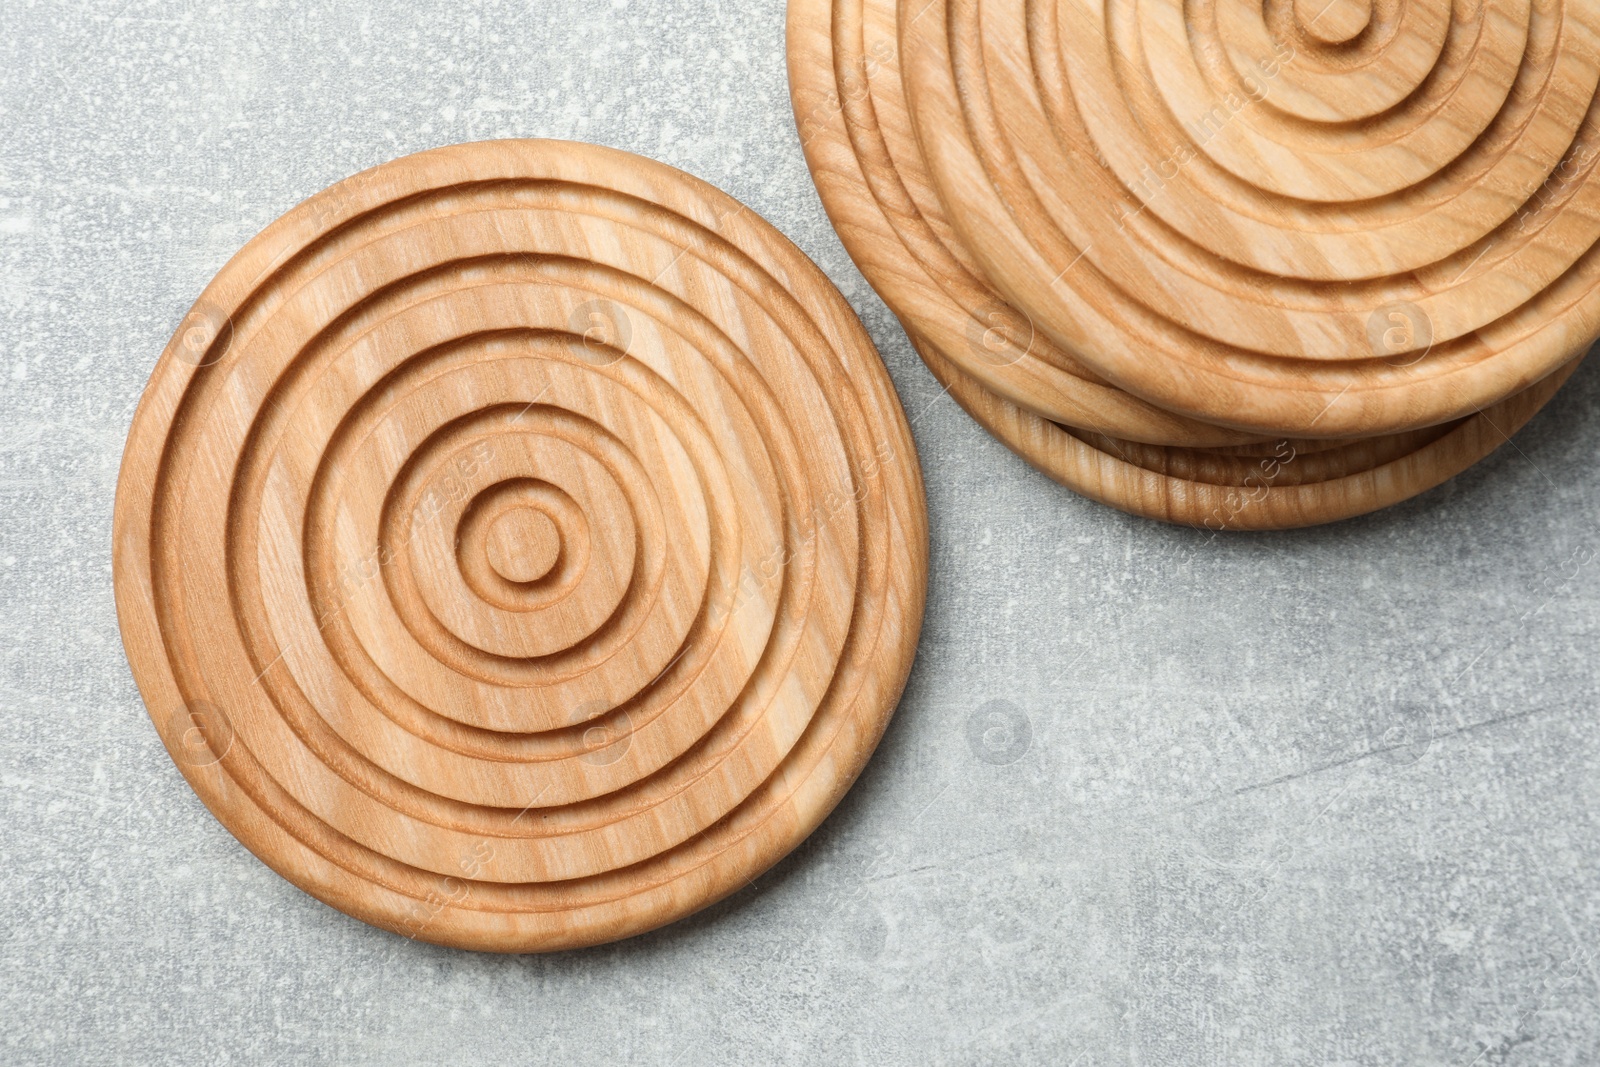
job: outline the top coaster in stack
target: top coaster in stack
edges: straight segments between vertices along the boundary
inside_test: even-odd
[[[120,623],[135,678],[163,740],[195,790],[228,829],[283,875],[330,904],[403,935],[469,948],[524,952],[594,944],[654,927],[739,889],[805,837],[849,788],[885,728],[913,659],[925,590],[926,524],[918,464],[898,400],[867,334],[823,274],[774,229],[726,195],[672,168],[620,152],[563,142],[506,141],[456,146],[404,158],[341,182],[277,220],[220,270],[158,362],[132,426],[117,492],[114,563]]]
[[[1005,0],[791,0],[789,56],[797,119],[818,186],[848,248],[960,401],[1011,445],[1075,488],[1142,514],[1207,524],[1254,480],[1249,508],[1231,508],[1223,526],[1283,526],[1325,521],[1388,504],[1443,480],[1492,449],[1547,399],[1600,329],[1595,256],[1595,27],[1600,14],[1517,3],[1115,4]],[[1347,454],[1318,474],[1232,460],[1266,456]],[[1295,438],[1379,438],[1357,449]]]

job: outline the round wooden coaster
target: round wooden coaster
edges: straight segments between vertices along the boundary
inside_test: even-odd
[[[1197,447],[1243,443],[1260,437],[1174,415],[1112,386],[1052,342],[985,282],[972,258],[954,234],[928,173],[906,107],[900,69],[895,0],[791,0],[788,9],[787,51],[792,100],[806,157],[826,210],[858,268],[899,318],[986,388],[1050,420],[1143,442]]]
[[[824,276],[778,232],[726,195],[670,167],[612,150],[561,142],[501,141],[451,147],[404,158],[346,180],[295,208],[250,242],[213,280],[160,359],[134,421],[119,482],[115,521],[116,592],[125,645],[149,713],[186,778],[221,821],[272,868],[334,907],[409,937],[476,949],[530,952],[593,944],[648,930],[740,889],[804,838],[844,794],[881,736],[911,666],[925,597],[926,521],[917,456],[895,393],[865,331]]]
[[[1581,357],[1534,386],[1469,417],[1420,430],[1363,440],[1289,440],[1225,449],[1197,450],[1152,446],[1060,426],[987,390],[926,341],[912,334],[912,341],[927,365],[966,412],[1014,452],[1054,480],[1087,497],[1140,516],[1217,531],[1289,529],[1333,522],[1385,508],[1443,483],[1497,449],[1541,409],[1576,369]]]
[[[1451,424],[1355,441],[1261,438],[1172,415],[1106,384],[1058,348],[990,288],[948,222],[911,128],[900,79],[895,0],[790,0],[788,35],[790,80],[803,146],[824,203],[857,265],[916,337],[916,347],[969,411],[1013,448],[1069,487],[1137,514],[1220,528],[1295,526],[1337,520],[1376,509],[1441,483],[1500,442],[1487,423],[1471,434]]]
[[[1244,429],[1293,435],[1361,436],[1417,428],[1468,415],[1539,381],[1583,352],[1600,333],[1600,110],[1600,6],[1497,0],[1468,4],[1370,2],[1335,5],[1204,3],[1102,3],[1097,0],[900,0],[900,34],[911,117],[951,223],[987,279],[1045,335],[1111,382],[1170,410]]]

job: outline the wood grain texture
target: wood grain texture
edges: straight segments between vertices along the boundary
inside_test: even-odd
[[[476,949],[531,952],[592,944],[643,932],[740,889],[804,838],[849,788],[879,739],[911,667],[926,593],[926,521],[918,463],[900,405],[866,333],[822,273],[770,226],[716,189],[666,166],[615,151],[563,142],[501,141],[422,152],[360,174],[301,204],[252,240],[212,281],[159,360],[132,427],[117,491],[114,563],[123,640],[150,714],[180,769],[217,818],[275,870],[331,905],[408,937]]]
[[[924,339],[987,389],[1047,419],[1142,442],[1191,446],[1225,445],[1260,439],[1255,435],[1174,415],[1112,386],[1050,340],[991,287],[953,229],[931,180],[911,123],[902,86],[895,0],[791,0],[787,14],[787,52],[792,101],[807,161],[828,214],[855,263],[892,310]]]
[[[1407,433],[1360,440],[1287,440],[1228,449],[1193,450],[1145,445],[1062,426],[1015,405],[980,385],[927,342],[913,335],[911,340],[930,369],[974,420],[1044,474],[1082,495],[1136,515],[1217,532],[1290,529],[1338,521],[1390,506],[1443,483],[1509,441],[1570,377],[1581,358],[1532,387],[1470,417]]]
[[[1415,429],[1466,416],[1533,385],[1586,350],[1600,332],[1600,183],[1593,178],[1600,153],[1600,6],[1544,0],[1421,0],[1373,3],[1364,23],[1355,5],[1332,4],[1324,16],[1301,4],[1093,0],[900,0],[900,46],[911,119],[951,225],[987,280],[1041,332],[1107,381],[1172,412],[1263,434],[1364,436]]]
[[[1348,518],[1401,500],[1447,480],[1506,439],[1496,430],[1519,426],[1548,399],[1570,370],[1536,385],[1508,407],[1488,410],[1470,425],[1460,419],[1410,431],[1342,441],[1251,434],[1171,414],[1108,384],[1056,345],[991,287],[947,216],[912,128],[901,80],[897,0],[791,0],[788,11],[788,54],[791,88],[803,148],[825,206],[855,262],[911,333],[917,350],[967,411],[1011,448],[1060,482],[1094,499],[1143,516],[1216,529],[1256,529],[1301,526]]]

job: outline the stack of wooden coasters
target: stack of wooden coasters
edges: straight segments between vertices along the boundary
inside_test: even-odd
[[[1600,105],[1600,6],[1509,0],[1275,0],[1252,4],[1141,0],[790,0],[788,58],[794,107],[808,162],[830,217],[860,269],[901,320],[928,367],[977,421],[1040,469],[1080,493],[1140,515],[1217,529],[1289,528],[1347,518],[1397,502],[1449,479],[1503,443],[1553,396],[1600,333]]]

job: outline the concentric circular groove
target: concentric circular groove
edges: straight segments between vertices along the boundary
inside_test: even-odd
[[[1297,31],[1316,43],[1332,46],[1348,44],[1365,31],[1372,24],[1373,8],[1372,0],[1293,0]]]
[[[116,502],[116,586],[125,644],[151,715],[188,780],[225,825],[278,872],[337,908],[409,937],[495,951],[547,950],[612,940],[673,920],[741,887],[805,837],[847,789],[881,735],[911,665],[925,591],[926,525],[916,456],[900,408],[872,345],[838,294],[792,245],[733,200],[676,170],[614,151],[560,142],[501,141],[424,152],[352,177],[294,209],[248,244],[213,280],[156,367],[131,432]]]
[[[562,551],[562,537],[549,513],[532,500],[496,507],[494,518],[487,521],[482,532],[458,533],[458,545],[463,540],[483,539],[483,553],[491,569],[507,582],[522,586],[536,582],[553,568]]]

